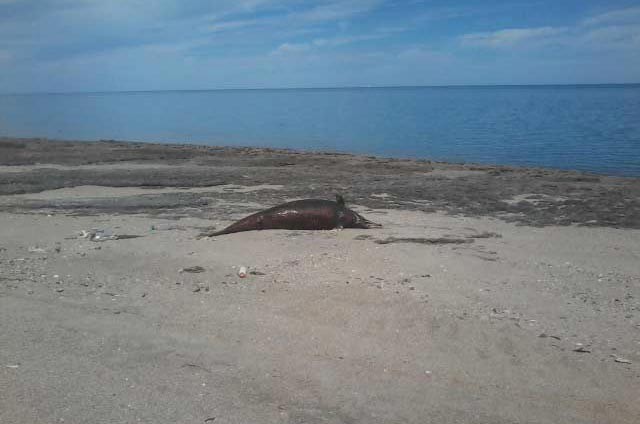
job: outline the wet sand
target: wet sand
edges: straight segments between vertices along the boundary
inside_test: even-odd
[[[552,170],[391,159],[328,153],[306,153],[282,150],[109,142],[95,143],[0,139],[0,423],[64,422],[367,423],[636,423],[640,412],[640,180]],[[249,232],[199,240],[195,236],[205,228],[222,227],[251,212],[289,200],[313,197],[332,199],[335,193],[342,193],[352,207],[384,228],[370,230]],[[114,239],[93,242],[79,234],[91,228],[108,230]],[[238,265],[253,271],[246,279],[237,277]],[[203,272],[185,272],[198,265]]]

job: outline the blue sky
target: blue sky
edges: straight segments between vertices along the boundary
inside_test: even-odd
[[[453,1],[387,0],[213,0],[209,1],[129,0],[0,0],[0,92],[43,92],[231,88],[484,84],[608,83],[640,82],[640,1],[567,0],[513,1],[473,0]]]

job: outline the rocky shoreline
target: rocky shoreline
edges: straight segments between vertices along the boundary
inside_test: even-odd
[[[577,225],[622,228],[640,228],[640,179],[602,176],[577,172],[545,169],[443,163],[415,160],[392,159],[331,153],[319,153],[260,148],[240,148],[117,142],[78,142],[0,138],[0,194],[22,194],[78,186],[139,187],[149,188],[148,196],[127,198],[106,202],[96,201],[89,205],[71,202],[53,205],[44,201],[27,203],[5,202],[0,205],[0,210],[53,209],[77,213],[102,213],[172,211],[178,216],[194,214],[194,208],[207,211],[206,193],[154,194],[154,189],[166,187],[190,188],[229,185],[282,185],[275,199],[272,192],[254,193],[254,201],[275,205],[285,198],[331,198],[339,191],[350,202],[369,207],[433,212],[438,211],[472,217],[486,216],[532,226],[559,225]],[[246,197],[242,194],[222,192],[221,197],[232,202]]]

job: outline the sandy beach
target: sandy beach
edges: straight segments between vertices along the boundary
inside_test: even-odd
[[[565,171],[394,159],[319,152],[115,142],[78,142],[0,138],[0,423],[492,423],[639,423],[640,403],[640,179],[610,177]],[[255,231],[202,239],[195,236],[212,227],[220,229],[247,214],[294,199],[329,198],[342,193],[348,205],[383,228],[322,231]],[[92,231],[104,231],[104,241],[85,236]],[[240,265],[251,271],[245,279],[237,276]]]

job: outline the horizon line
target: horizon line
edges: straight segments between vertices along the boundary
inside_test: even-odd
[[[333,90],[356,89],[390,89],[423,88],[507,88],[530,87],[604,87],[627,86],[639,86],[640,82],[633,82],[629,83],[545,83],[523,84],[456,84],[434,85],[368,85],[346,86],[306,87],[255,87],[233,88],[213,88],[191,89],[162,89],[128,90],[76,91],[44,91],[22,92],[0,92],[0,96],[25,95],[60,95],[85,94],[151,93],[164,92],[197,92],[220,91],[265,91],[310,90]]]

